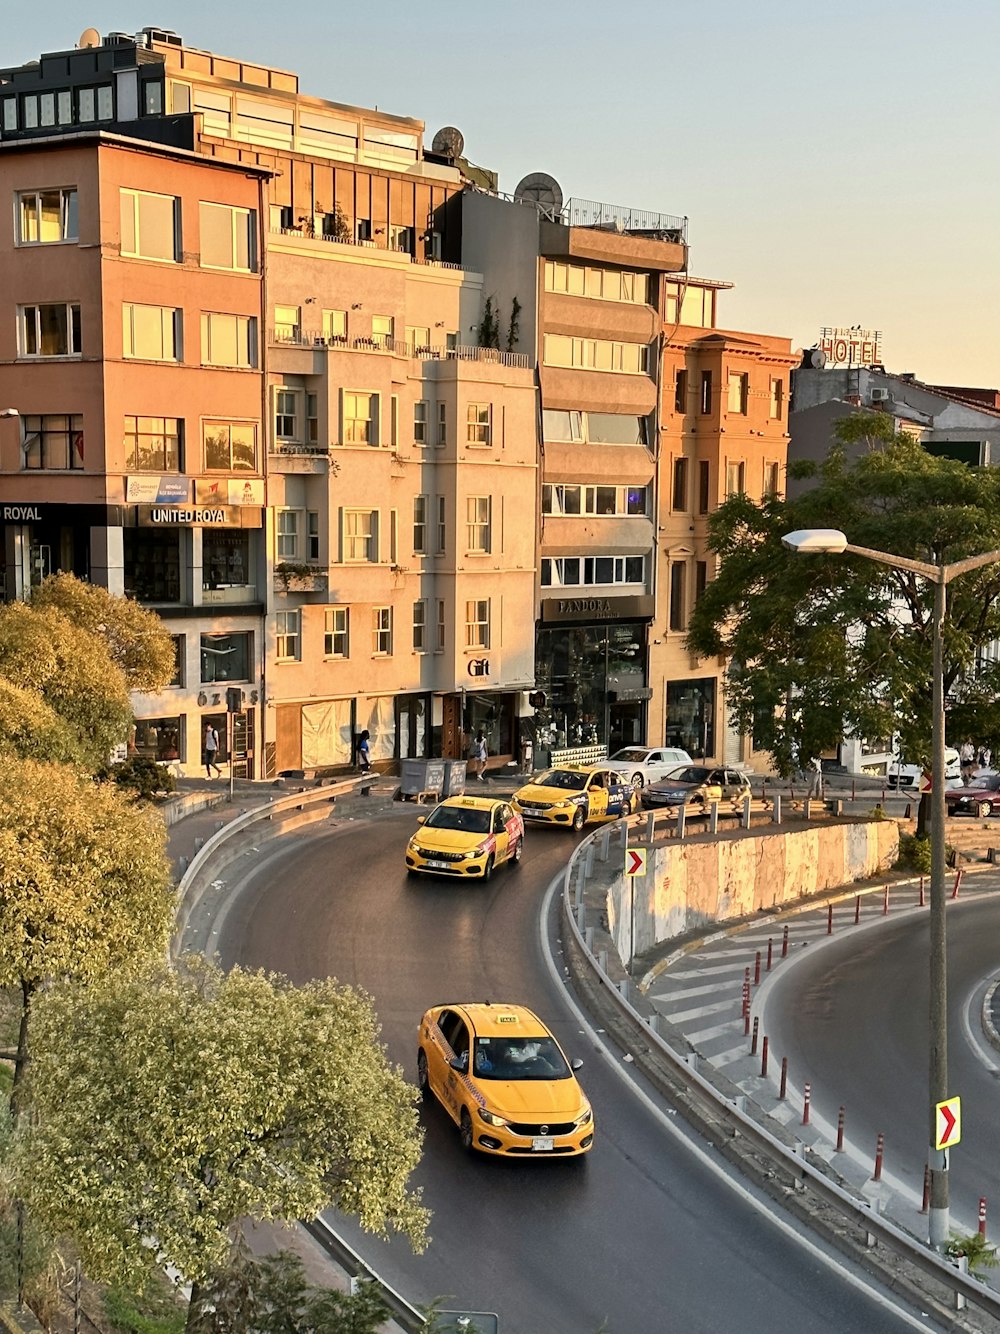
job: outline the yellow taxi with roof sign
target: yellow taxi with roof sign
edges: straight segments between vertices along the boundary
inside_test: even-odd
[[[638,801],[631,781],[611,765],[599,763],[581,766],[566,765],[543,772],[515,792],[512,798],[512,806],[526,821],[553,824],[579,831],[588,822],[613,820],[630,814]]]
[[[568,1060],[546,1025],[526,1006],[484,1003],[438,1005],[428,1010],[420,1020],[417,1057],[418,1082],[424,1097],[438,1100],[458,1126],[464,1148],[498,1156],[523,1157],[581,1156],[591,1150],[594,1133],[594,1113],[574,1074],[583,1062]]]
[[[454,796],[442,801],[420,822],[420,827],[408,841],[405,856],[406,872],[411,875],[424,872],[473,879],[488,880],[496,866],[505,863],[512,868],[519,865],[523,853],[524,821],[507,800],[476,796]]]

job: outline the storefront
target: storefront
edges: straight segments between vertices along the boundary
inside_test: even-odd
[[[696,760],[716,757],[716,736],[718,680],[714,677],[667,681],[664,745],[683,748]]]
[[[536,636],[536,689],[545,699],[535,710],[535,767],[546,765],[552,754],[572,750],[609,754],[629,744],[645,744],[647,729],[646,709],[651,693],[647,681],[647,625],[653,614],[653,598],[639,596],[618,598],[546,599],[542,601],[542,622]]]
[[[0,592],[7,601],[29,597],[31,589],[51,573],[65,572],[87,580],[91,572],[91,530],[120,527],[124,511],[118,506],[5,501],[0,507],[0,522],[3,528],[3,539],[0,547]]]

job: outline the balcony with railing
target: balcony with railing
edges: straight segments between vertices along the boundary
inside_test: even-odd
[[[570,198],[559,212],[542,213],[540,228],[542,253],[549,258],[573,258],[620,265],[633,264],[644,269],[665,272],[681,272],[686,266],[688,221],[686,217],[580,198]]]
[[[415,344],[381,335],[356,338],[283,327],[269,329],[269,343],[275,347],[301,348],[316,352],[336,351],[388,353],[395,356],[422,361],[453,361],[487,363],[512,368],[530,368],[531,360],[528,354],[475,345],[439,346]]]
[[[371,238],[362,239],[318,232],[306,226],[298,227],[270,227],[271,235],[298,239],[354,249],[362,249],[369,255],[400,261],[406,261],[411,264],[461,272],[465,270],[463,265],[427,256],[419,257],[406,250],[382,244]]]

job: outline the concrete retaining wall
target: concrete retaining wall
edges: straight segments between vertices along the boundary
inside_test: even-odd
[[[898,855],[899,829],[895,821],[824,824],[798,830],[779,829],[757,833],[742,831],[718,838],[670,842],[647,848],[647,874],[630,880],[623,876],[611,884],[606,897],[609,929],[621,958],[626,961],[664,941],[706,926],[740,918],[866,878],[892,866]]]

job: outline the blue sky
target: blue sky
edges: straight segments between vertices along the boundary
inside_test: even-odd
[[[528,171],[549,171],[570,194],[690,217],[691,273],[734,281],[736,290],[721,297],[721,323],[730,328],[784,335],[807,347],[826,323],[881,328],[886,366],[930,381],[1000,386],[1000,175],[998,165],[1000,7],[995,0],[830,0],[825,4],[791,0],[524,0],[394,0],[352,5],[340,0],[297,0],[289,5],[253,0],[159,0],[149,8],[104,0],[11,9],[2,27],[0,66],[73,46],[84,26],[133,32],[149,24],[173,29],[191,45],[295,70],[307,93],[422,118],[431,133],[446,123],[461,127],[470,159],[498,170],[508,192]]]

